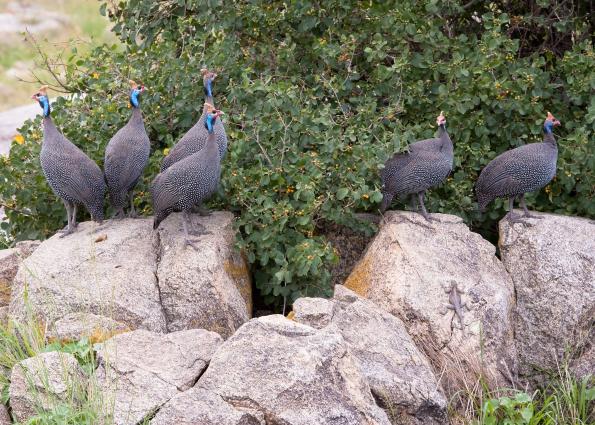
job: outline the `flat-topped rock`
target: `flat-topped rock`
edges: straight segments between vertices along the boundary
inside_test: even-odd
[[[152,231],[152,219],[124,219],[108,221],[100,226],[92,222],[80,223],[76,232],[62,239],[58,233],[42,243],[31,256],[27,258],[19,269],[13,285],[13,293],[9,312],[16,318],[25,318],[26,310],[23,294],[26,287],[31,311],[49,325],[71,313],[90,313],[111,318],[133,329],[142,328],[160,332],[167,331],[166,320],[160,301],[158,283],[155,275],[157,264],[157,239]]]
[[[459,217],[441,214],[431,214],[436,221],[428,222],[417,213],[389,211],[378,233],[347,280],[345,286],[380,306],[401,319],[419,349],[425,353],[437,373],[445,372],[442,378],[442,384],[449,395],[476,381],[478,375],[483,374],[488,384],[492,386],[506,385],[515,368],[515,358],[512,317],[514,302],[512,282],[503,265],[495,255],[495,247],[467,227]],[[462,323],[454,311],[448,308],[451,288],[454,283],[460,291],[461,304],[467,305],[462,309]]]
[[[193,217],[196,221],[202,223],[209,232],[196,243],[198,250],[184,246],[179,214],[174,214],[164,222],[158,231],[152,230],[152,218],[110,220],[101,225],[90,222],[80,223],[76,232],[63,238],[56,235],[43,242],[22,264],[14,280],[10,312],[15,318],[25,320],[28,308],[46,324],[51,335],[59,339],[74,339],[94,333],[117,333],[122,330],[146,329],[157,332],[168,332],[186,329],[199,328],[216,331],[225,338],[251,317],[251,283],[246,263],[235,247],[235,234],[232,227],[233,215],[227,212],[215,212],[207,217]],[[26,288],[29,307],[25,308],[24,293]]]
[[[571,365],[576,365],[578,374],[583,376],[587,370],[595,371],[595,358],[591,346],[595,340],[595,220],[549,214],[538,214],[542,219],[526,219],[524,223],[511,224],[506,220],[501,220],[499,245],[502,261],[514,281],[516,293],[515,328],[516,342],[522,374],[527,375],[540,374],[540,370],[557,368],[569,347]]]

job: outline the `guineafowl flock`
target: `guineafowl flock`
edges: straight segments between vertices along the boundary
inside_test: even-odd
[[[129,216],[135,216],[133,191],[149,161],[150,141],[146,132],[140,107],[140,98],[146,87],[131,80],[129,101],[132,112],[128,123],[113,136],[106,147],[103,173],[97,164],[58,131],[50,117],[51,109],[45,85],[33,97],[42,108],[44,135],[40,157],[42,169],[50,187],[63,201],[67,211],[67,226],[62,232],[62,238],[76,230],[76,208],[82,204],[96,221],[101,223],[104,218],[103,208],[106,186],[116,218],[124,217],[124,206],[130,205]],[[189,236],[204,233],[193,228],[189,213],[197,210],[206,215],[203,204],[217,191],[221,172],[221,162],[227,150],[227,137],[221,117],[224,113],[215,108],[212,89],[217,73],[201,68],[205,98],[202,115],[194,126],[184,135],[163,160],[159,174],[154,179],[150,188],[154,210],[154,229],[173,212],[182,212],[185,244],[195,247]],[[552,129],[561,123],[548,111],[543,127],[544,135],[543,142],[524,145],[500,154],[481,171],[475,186],[475,190],[479,208],[484,211],[488,204],[496,198],[508,198],[510,205],[507,219],[513,222],[528,218],[540,218],[530,214],[525,203],[524,194],[540,189],[552,180],[556,172],[557,146]],[[380,209],[381,214],[388,209],[394,197],[411,197],[415,210],[419,207],[421,215],[428,221],[433,220],[423,203],[426,190],[442,183],[452,171],[454,158],[453,143],[446,128],[446,119],[442,111],[437,118],[438,137],[411,143],[407,152],[397,153],[387,160],[380,173],[383,197]],[[513,215],[513,205],[516,198],[525,212],[521,217]]]

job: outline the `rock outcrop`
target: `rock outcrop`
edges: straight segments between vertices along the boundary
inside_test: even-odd
[[[547,214],[540,214],[541,219],[530,219],[523,223],[510,224],[507,220],[501,220],[499,245],[502,261],[514,281],[516,292],[516,310],[515,331],[521,374],[532,375],[538,370],[555,369],[569,348],[571,364],[576,364],[579,370],[595,372],[595,358],[592,347],[595,336],[595,220]]]
[[[434,375],[430,364],[426,357],[418,350],[401,320],[342,286],[336,285],[333,300],[317,298],[299,298],[293,305],[293,320],[321,329],[327,329],[339,333],[345,340],[372,392],[379,405],[384,408],[392,424],[413,425],[447,424],[447,402]]]
[[[215,331],[226,337],[251,317],[251,283],[245,261],[235,249],[235,236],[232,230],[233,214],[224,212],[216,212],[207,217],[196,217],[211,233],[202,237],[198,244],[198,251],[182,246],[179,215],[173,213],[157,232],[152,231],[152,219],[128,219],[107,221],[101,226],[90,222],[80,223],[77,232],[64,238],[55,235],[41,244],[31,256],[24,261],[15,278],[9,314],[24,321],[29,309],[44,321],[54,337],[71,339],[107,329],[108,337],[110,329],[145,329],[157,332],[165,332],[193,328],[202,328]],[[26,288],[28,295],[28,309],[23,296]]]
[[[225,423],[258,424],[327,425],[340,423],[345,425],[374,424],[390,424],[384,411],[376,405],[369,387],[345,341],[339,333],[325,329],[319,330],[297,323],[279,315],[273,315],[254,319],[246,323],[216,351],[207,370],[195,385],[196,391],[206,391],[214,395],[206,399],[202,393],[177,396],[161,408],[162,412],[175,412],[180,423],[193,423],[191,418],[212,416],[211,406],[223,401],[228,406],[245,415],[241,422],[234,422],[234,413],[224,406],[220,410],[221,416],[229,418]],[[171,423],[158,414],[155,419],[161,421],[156,423]],[[181,406],[191,406],[185,413]]]
[[[404,212],[388,212],[377,235],[347,280],[345,286],[377,304],[401,319],[418,347],[430,360],[437,374],[443,373],[443,385],[448,394],[452,394],[466,385],[472,385],[480,374],[490,386],[506,385],[514,373],[515,363],[512,316],[514,304],[513,284],[505,268],[495,255],[495,247],[468,229],[459,217],[440,214],[431,214],[435,220],[428,224],[419,214]],[[454,283],[461,292],[462,323],[454,311],[447,308],[450,303],[448,292]]]
[[[99,364],[96,375],[106,406],[113,406],[113,424],[118,425],[134,425],[141,422],[174,396],[192,387],[205,369],[218,346],[222,343],[222,339],[217,333],[199,329],[192,329],[166,334],[158,334],[144,330],[139,330],[115,336],[99,346],[97,357]]]
[[[29,418],[45,410],[49,410],[55,407],[60,403],[68,401],[71,405],[82,401],[86,384],[86,379],[75,357],[71,354],[59,352],[47,352],[27,359],[14,366],[11,374],[9,392],[12,414],[17,421],[24,422]]]
[[[28,257],[39,245],[40,241],[24,241],[16,243],[15,248],[0,250],[0,307],[8,306],[10,299],[12,283],[20,265],[24,259]]]

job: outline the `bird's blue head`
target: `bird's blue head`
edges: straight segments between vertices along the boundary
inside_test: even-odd
[[[206,68],[202,68],[201,73],[203,77],[203,85],[205,96],[209,98],[212,98],[212,84],[217,75],[216,73],[210,71]]]
[[[547,112],[547,116],[544,122],[544,133],[549,134],[553,133],[553,129],[555,126],[559,126],[561,125],[560,121],[555,118],[550,112]]]
[[[48,86],[45,85],[40,88],[38,92],[32,95],[32,99],[36,100],[42,108],[44,117],[49,117],[51,110],[49,99],[47,94],[47,90]]]
[[[223,113],[222,111],[216,109],[211,105],[207,103],[206,105],[207,111],[204,123],[205,123],[205,127],[210,135],[211,134],[212,134],[214,130],[214,126],[216,121]]]
[[[138,108],[140,105],[139,98],[140,94],[146,91],[146,87],[140,84],[138,84],[132,80],[129,80],[129,81],[131,88],[129,99],[131,107]]]

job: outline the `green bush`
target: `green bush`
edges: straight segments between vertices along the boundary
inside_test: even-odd
[[[67,88],[87,96],[57,100],[52,115],[63,132],[101,165],[105,146],[112,134],[127,121],[127,78],[140,79],[150,89],[141,101],[154,152],[135,200],[143,213],[151,214],[148,187],[165,152],[198,119],[203,101],[200,68],[205,65],[221,71],[214,88],[216,104],[228,114],[225,122],[231,146],[224,161],[220,194],[212,204],[236,212],[239,243],[251,263],[257,287],[267,303],[290,302],[301,295],[324,295],[330,292],[329,266],[337,259],[334,248],[325,240],[321,223],[332,222],[371,232],[370,227],[355,220],[354,212],[377,211],[380,200],[378,169],[390,154],[435,133],[435,117],[443,109],[455,147],[455,170],[443,185],[429,193],[427,205],[430,211],[456,214],[489,237],[503,211],[503,201],[497,201],[483,217],[474,211],[473,184],[480,170],[499,153],[524,143],[539,141],[546,111],[552,111],[563,123],[558,135],[560,149],[556,179],[543,190],[529,197],[529,204],[539,210],[594,217],[595,213],[593,135],[595,125],[594,74],[595,61],[585,7],[567,10],[564,2],[538,2],[543,9],[530,8],[523,2],[490,3],[429,0],[373,2],[331,0],[327,1],[255,2],[128,0],[102,9],[111,16],[125,49],[102,46],[83,59],[74,55],[66,70]],[[64,225],[64,209],[45,183],[38,160],[42,135],[38,119],[23,126],[24,143],[14,145],[0,172],[0,202],[6,206],[9,219],[6,230],[16,239],[45,237]]]

